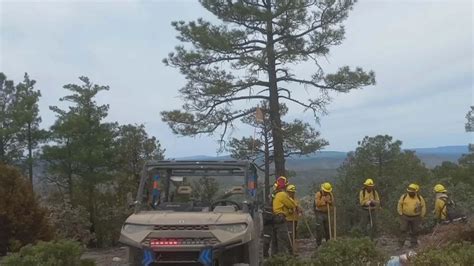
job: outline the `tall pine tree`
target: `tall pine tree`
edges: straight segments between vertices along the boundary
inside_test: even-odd
[[[28,176],[31,184],[33,184],[33,170],[35,158],[33,153],[37,148],[39,143],[44,140],[46,136],[46,132],[40,129],[39,126],[41,119],[39,112],[38,102],[41,95],[40,91],[34,88],[36,81],[31,79],[27,73],[25,73],[23,82],[16,85],[16,95],[17,103],[15,108],[14,117],[20,128],[19,137],[20,135],[20,141],[26,149],[27,156],[26,163],[28,171]]]
[[[79,204],[85,207],[88,211],[91,224],[91,232],[95,233],[99,217],[98,206],[98,196],[113,176],[112,166],[115,154],[114,143],[116,135],[116,124],[104,122],[108,114],[109,105],[98,105],[95,99],[99,92],[108,90],[109,86],[101,86],[93,83],[86,77],[80,77],[82,84],[68,84],[63,87],[71,93],[59,100],[71,103],[68,109],[64,110],[54,106],[50,107],[57,115],[58,119],[52,127],[52,140],[55,141],[55,145],[46,146],[43,150],[43,157],[48,163],[48,178],[60,186],[66,188],[73,204]],[[98,237],[98,241],[102,240]]]
[[[180,46],[164,60],[165,64],[179,69],[189,82],[179,91],[185,102],[182,109],[162,112],[162,119],[169,124],[174,133],[183,135],[210,134],[221,128],[224,136],[235,120],[255,112],[253,101],[265,100],[269,102],[269,114],[272,127],[276,175],[285,175],[284,145],[280,107],[280,102],[290,102],[312,111],[316,117],[330,100],[329,91],[335,91],[344,93],[376,83],[374,72],[366,72],[359,67],[352,69],[347,66],[342,67],[335,73],[327,74],[319,61],[329,55],[330,47],[341,44],[345,34],[343,23],[355,1],[347,0],[200,0],[201,5],[224,23],[219,25],[200,19],[188,23],[181,21],[171,23],[178,32],[178,39],[185,44]],[[314,70],[311,75],[305,76],[294,71],[294,65],[310,61]],[[305,88],[310,96],[302,98],[297,97],[294,91]]]

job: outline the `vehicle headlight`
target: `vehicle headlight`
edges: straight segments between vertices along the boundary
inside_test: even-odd
[[[125,224],[123,228],[123,229],[126,233],[135,234],[133,233],[138,233],[144,231],[149,231],[153,230],[153,226],[151,225],[147,225],[129,224]]]
[[[215,225],[215,228],[218,229],[233,233],[239,233],[243,231],[247,228],[247,224],[245,223],[241,223],[239,224],[231,224]]]

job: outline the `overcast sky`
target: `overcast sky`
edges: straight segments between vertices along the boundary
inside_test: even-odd
[[[42,93],[40,104],[44,127],[48,127],[56,120],[48,105],[62,105],[57,100],[67,93],[61,86],[68,83],[79,83],[77,76],[86,75],[96,84],[109,85],[112,89],[99,95],[99,102],[110,104],[109,120],[124,123],[144,123],[149,133],[159,139],[167,150],[167,158],[201,154],[215,155],[217,150],[216,137],[176,137],[160,118],[160,111],[178,108],[182,105],[177,92],[186,82],[176,69],[165,67],[161,61],[179,43],[170,22],[175,20],[214,19],[197,1],[174,1],[14,1],[0,0],[0,71],[16,82],[21,81],[25,71],[37,82],[37,87]],[[333,102],[328,106],[329,114],[321,118],[321,125],[316,125],[311,114],[298,109],[291,110],[287,119],[301,118],[314,124],[331,144],[325,150],[349,151],[366,135],[388,134],[403,141],[405,148],[464,145],[474,140],[464,131],[465,115],[474,101],[473,85],[474,43],[473,3],[469,0],[410,1],[359,1],[346,22],[346,39],[342,45],[333,48],[325,64],[329,71],[344,65],[359,66],[376,71],[377,85],[346,94],[335,95]],[[237,136],[252,133],[251,129],[241,127],[233,133]],[[296,69],[304,73],[308,68],[303,65]]]

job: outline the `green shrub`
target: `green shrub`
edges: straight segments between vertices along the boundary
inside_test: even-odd
[[[81,262],[80,257],[84,250],[78,242],[67,240],[58,240],[60,241],[40,242],[35,245],[29,245],[22,248],[19,253],[14,253],[6,257],[2,264],[6,266],[27,266],[31,265],[44,266],[61,266],[65,265],[76,266],[85,265]],[[93,265],[89,261],[86,265]]]
[[[91,259],[82,259],[80,262],[80,266],[95,266],[96,264],[95,260]]]
[[[429,266],[446,265],[463,265],[470,266],[474,261],[474,244],[466,242],[461,243],[457,243],[449,245],[445,247],[440,248],[428,249],[419,253],[414,257],[413,261],[413,265],[425,265]]]
[[[22,176],[18,170],[12,167],[0,164],[0,256],[4,255],[8,252],[15,252],[25,245],[34,243],[39,240],[49,241],[54,235],[48,220],[48,213],[46,209],[41,207],[32,189],[31,184]]]
[[[375,243],[368,238],[341,238],[336,240],[331,240],[323,245],[314,253],[312,263],[314,265],[373,265],[384,264],[387,258],[384,253],[376,248]]]
[[[264,261],[264,266],[294,266],[311,265],[309,264],[304,262],[293,256],[286,254],[288,255],[279,255],[273,256],[269,258]]]

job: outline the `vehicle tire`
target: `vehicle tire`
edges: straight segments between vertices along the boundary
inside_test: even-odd
[[[240,264],[241,263],[248,264],[248,248],[249,244],[245,244],[245,245],[235,247],[231,249],[226,251],[222,254],[221,255],[218,261],[218,265],[220,266],[224,266]]]

